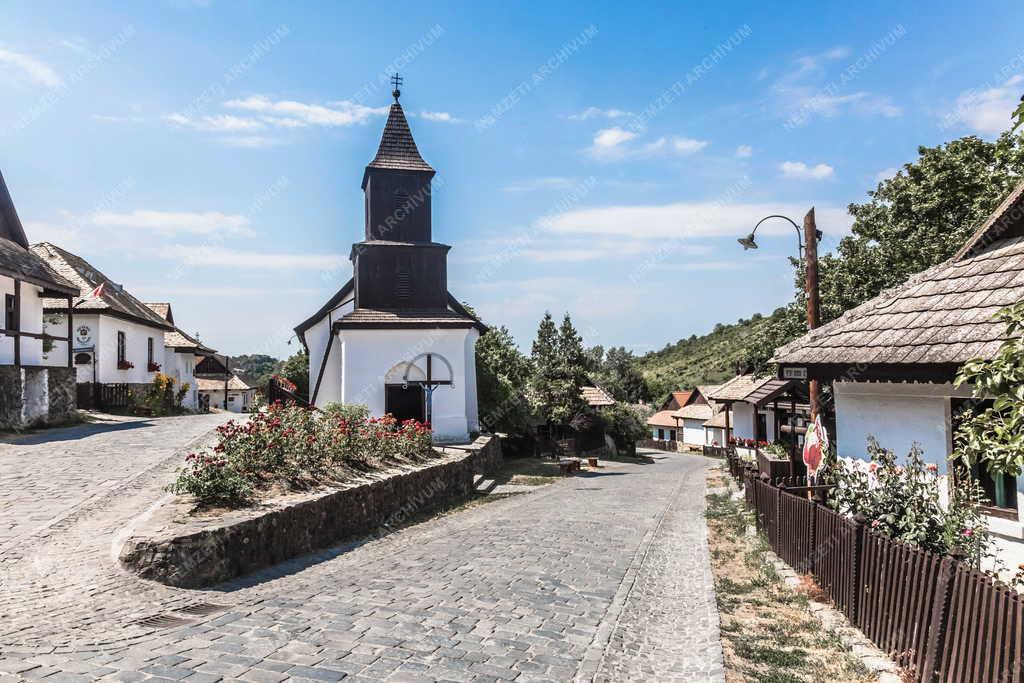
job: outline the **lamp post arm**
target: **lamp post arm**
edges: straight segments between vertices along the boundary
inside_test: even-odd
[[[756,230],[761,224],[770,219],[776,218],[783,219],[791,224],[794,228],[796,232],[798,240],[798,251],[801,261],[804,248],[804,244],[802,238],[802,230],[800,226],[787,216],[781,215],[769,215],[759,221],[755,226],[751,234],[756,234]]]

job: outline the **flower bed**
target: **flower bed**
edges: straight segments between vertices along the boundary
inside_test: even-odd
[[[316,485],[343,482],[357,474],[395,464],[423,462],[435,456],[429,426],[412,420],[399,423],[394,417],[371,418],[365,406],[333,404],[321,411],[292,404],[276,403],[256,413],[246,422],[231,421],[217,428],[218,442],[210,451],[191,453],[170,490],[176,493],[192,495],[201,506],[239,507],[274,489],[304,490]]]
[[[305,491],[279,491],[253,506],[230,510],[206,510],[198,514],[189,500],[173,496],[139,520],[118,554],[123,566],[141,577],[174,586],[193,588],[212,585],[295,557],[350,540],[384,536],[414,518],[465,500],[474,492],[474,475],[492,473],[502,462],[500,440],[493,436],[481,436],[472,443],[438,452],[429,461],[391,466],[339,483]]]

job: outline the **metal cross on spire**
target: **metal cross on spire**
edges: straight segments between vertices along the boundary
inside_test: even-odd
[[[400,87],[403,83],[403,79],[397,72],[391,77],[391,81],[394,85],[394,89],[392,94],[396,102],[397,102],[401,94]]]

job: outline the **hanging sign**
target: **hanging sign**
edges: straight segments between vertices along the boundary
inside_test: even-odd
[[[803,451],[803,461],[807,467],[809,477],[814,477],[822,462],[823,458],[827,455],[829,446],[828,435],[821,421],[820,416],[815,416],[814,421],[808,425],[804,440]]]
[[[806,380],[808,376],[808,372],[806,367],[782,367],[782,378],[792,380]]]

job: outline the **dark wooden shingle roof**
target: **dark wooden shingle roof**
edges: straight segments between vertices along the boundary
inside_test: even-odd
[[[0,236],[0,273],[13,278],[17,278],[44,288],[49,295],[69,295],[76,296],[80,289],[56,272],[42,259],[12,240]],[[61,306],[66,307],[66,302],[62,302]]]
[[[87,312],[108,313],[112,315],[166,330],[174,330],[173,326],[142,302],[108,278],[84,259],[50,243],[43,242],[32,246],[31,252],[47,263],[50,268],[80,290],[80,294],[75,303],[77,312]],[[88,300],[82,299],[103,283],[107,283],[100,297]],[[63,307],[65,303],[57,300],[43,302],[46,309]]]
[[[422,159],[412,135],[401,105],[396,102],[391,105],[388,118],[376,156],[367,167],[369,168],[434,172],[433,168]]]
[[[1,172],[0,174],[0,238],[12,241],[23,248],[28,250],[29,244],[24,230]]]
[[[421,327],[426,328],[439,327],[478,327],[481,323],[471,316],[449,309],[423,310],[387,310],[358,308],[337,320],[334,325],[339,328]]]
[[[912,277],[908,281],[849,311],[839,318],[776,350],[772,361],[787,364],[936,364],[961,363],[976,358],[989,358],[995,353],[1005,336],[1005,326],[992,318],[1001,308],[1024,299],[1024,236],[999,241],[972,257],[944,262]]]

